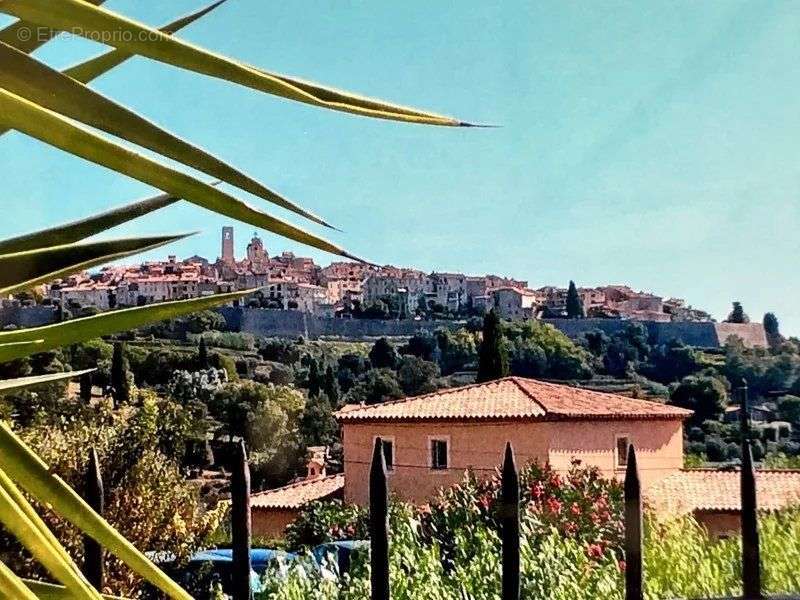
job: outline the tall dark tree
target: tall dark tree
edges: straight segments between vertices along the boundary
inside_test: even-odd
[[[369,353],[369,357],[373,368],[384,368],[395,369],[398,361],[398,354],[394,347],[385,337],[380,337],[375,343]]]
[[[328,366],[326,370],[323,388],[325,394],[333,407],[338,406],[340,395],[340,390],[337,377],[332,366]]]
[[[566,301],[566,309],[568,318],[574,319],[583,318],[585,317],[584,308],[579,295],[574,281],[570,281],[569,284]]]
[[[320,368],[317,360],[311,357],[309,361],[308,382],[308,394],[310,398],[316,397],[319,395],[322,388],[322,380],[320,372]]]
[[[763,316],[763,326],[770,348],[777,348],[784,342],[783,337],[780,333],[779,328],[779,322],[775,314],[770,311]]]
[[[483,339],[480,348],[477,381],[484,382],[506,377],[509,373],[509,365],[508,356],[500,320],[495,311],[492,310],[484,316]]]
[[[198,347],[198,364],[201,369],[209,369],[209,360],[207,346],[205,340],[201,335]]]
[[[127,360],[125,356],[125,348],[124,343],[120,341],[115,341],[114,346],[111,368],[111,375],[112,397],[117,405],[129,403],[131,394],[131,386]]]
[[[92,387],[92,373],[86,373],[81,376],[79,381],[80,389],[80,399],[87,403],[91,401]]]
[[[731,313],[727,316],[726,322],[733,323],[749,323],[750,321],[749,317],[744,311],[742,306],[740,302],[732,302],[732,309]]]

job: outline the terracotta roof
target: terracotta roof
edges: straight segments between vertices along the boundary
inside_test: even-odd
[[[347,405],[335,414],[339,420],[345,422],[360,421],[485,420],[528,419],[534,420],[611,419],[683,419],[691,415],[691,411],[654,402],[518,377],[510,377],[494,381],[438,391],[431,394],[373,405]]]
[[[290,508],[299,508],[305,504],[313,501],[328,498],[340,492],[344,487],[344,474],[339,474],[317,479],[300,481],[283,487],[251,494],[251,509]]]
[[[680,471],[650,486],[644,493],[649,505],[657,512],[677,515],[700,511],[739,511],[741,507],[740,500],[740,471],[734,470],[693,469]],[[756,470],[757,501],[759,509],[768,510],[775,510],[794,504],[800,504],[800,470]]]

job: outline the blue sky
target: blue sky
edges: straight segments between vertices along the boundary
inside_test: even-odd
[[[440,270],[506,274],[528,279],[531,285],[625,283],[665,295],[679,296],[723,319],[732,300],[740,300],[754,321],[775,310],[786,333],[800,334],[798,251],[800,247],[800,134],[800,6],[794,2],[687,1],[607,2],[521,1],[404,2],[232,0],[179,34],[186,39],[262,67],[474,121],[501,124],[499,129],[445,129],[367,120],[293,103],[143,59],[135,59],[98,79],[94,87],[211,151],[341,227],[344,233],[315,230],[371,261]],[[156,192],[146,186],[13,133],[0,140],[0,175],[7,218],[0,220],[1,236],[73,219]],[[157,253],[219,255],[219,228],[230,222],[185,202],[118,229],[122,235],[200,230],[198,235]],[[157,26],[202,5],[202,0],[109,0],[108,7]],[[36,53],[50,64],[63,67],[102,49],[83,40],[60,39]],[[265,234],[270,251],[293,250],[327,264],[333,257]],[[240,223],[236,229],[240,253],[253,229]],[[257,206],[264,201],[227,188]]]

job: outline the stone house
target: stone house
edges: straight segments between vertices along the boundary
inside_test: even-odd
[[[337,498],[341,498],[344,485],[344,475],[340,474],[328,476],[325,469],[325,457],[326,449],[322,447],[309,447],[306,477],[279,488],[258,492],[251,495],[252,532],[257,536],[274,539],[282,538],[287,525],[293,522],[304,505],[310,502]]]
[[[693,469],[676,472],[656,483],[646,491],[645,503],[663,518],[690,514],[714,536],[722,538],[740,534],[740,472],[735,470]],[[758,469],[756,473],[757,508],[762,511],[774,511],[793,505],[800,504],[800,470],[782,470]]]
[[[384,442],[392,492],[411,502],[426,502],[440,489],[460,481],[466,469],[489,473],[494,471],[505,443],[511,440],[519,463],[535,461],[548,462],[558,470],[569,470],[572,459],[580,459],[584,464],[597,466],[605,476],[621,478],[625,471],[628,443],[637,446],[642,483],[646,487],[682,468],[683,422],[692,412],[653,402],[516,377],[496,381],[440,391],[426,395],[373,405],[347,405],[336,414],[343,430],[345,475],[344,500],[366,505],[368,498],[368,472],[374,440],[379,436]]]
[[[534,318],[536,315],[537,305],[537,295],[533,291],[520,288],[505,287],[496,289],[492,293],[493,300],[492,305],[501,319],[518,320]]]

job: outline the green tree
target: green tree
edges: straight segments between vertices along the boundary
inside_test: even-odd
[[[323,382],[318,360],[310,356],[308,360],[309,361],[307,381],[308,393],[309,397],[314,397],[318,396],[322,388]]]
[[[336,374],[330,365],[326,369],[323,390],[333,407],[337,407],[340,397],[340,390]]]
[[[726,322],[733,323],[737,323],[741,324],[750,322],[748,315],[744,312],[743,308],[740,302],[736,301],[732,303],[732,310],[727,317]]]
[[[389,369],[372,369],[365,374],[347,393],[345,397],[345,402],[349,404],[356,404],[361,403],[370,404],[374,404],[400,398],[404,396],[395,372]]]
[[[207,347],[205,339],[202,335],[199,340],[198,349],[198,365],[200,369],[208,369],[209,365],[209,360]]]
[[[778,348],[784,340],[779,330],[779,322],[775,314],[771,312],[767,312],[763,318],[763,325],[766,337],[770,348]]]
[[[408,354],[401,359],[398,371],[398,380],[405,394],[409,396],[419,395],[432,392],[437,389],[436,381],[440,375],[440,369],[435,363],[423,360],[417,357]]]
[[[114,343],[111,370],[111,375],[112,397],[117,405],[126,404],[130,402],[131,394],[131,378],[125,353],[125,347],[124,342],[118,341]]]
[[[796,426],[800,426],[800,397],[792,395],[785,395],[778,399],[778,412],[780,419],[791,423]]]
[[[438,353],[438,343],[436,337],[427,330],[423,330],[414,334],[401,349],[401,354],[406,354],[416,356],[424,360],[433,361]]]
[[[338,439],[339,427],[333,415],[333,405],[325,393],[321,393],[316,397],[310,397],[306,402],[299,424],[299,429],[302,440],[304,446],[332,446]]]
[[[479,354],[479,360],[477,382],[484,382],[506,377],[509,373],[509,365],[508,356],[500,320],[493,308],[484,318],[483,334]]]
[[[236,437],[244,438],[249,451],[254,480],[274,484],[284,483],[302,461],[302,442],[299,429],[299,420],[305,405],[305,400],[300,392],[290,387],[261,384],[253,381],[242,380],[224,384],[213,396],[208,405],[210,413],[222,426],[216,435],[229,439]]]
[[[566,310],[568,318],[575,319],[584,318],[585,314],[584,307],[577,290],[575,283],[571,280],[569,284],[566,301]]]
[[[374,344],[369,353],[369,357],[373,368],[381,368],[396,369],[399,358],[398,354],[394,347],[385,337],[381,337]]]
[[[727,404],[727,391],[723,382],[717,377],[706,375],[690,375],[682,380],[672,391],[669,404],[695,411],[691,419],[692,423],[699,424],[706,420],[719,420]]]

